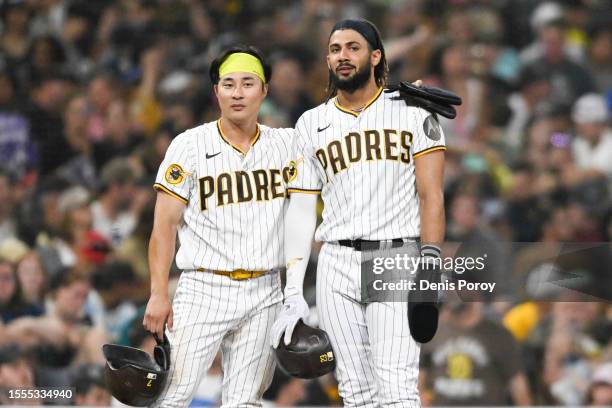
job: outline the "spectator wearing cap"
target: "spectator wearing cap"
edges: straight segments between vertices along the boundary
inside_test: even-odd
[[[97,232],[89,230],[85,232],[83,240],[78,248],[78,257],[77,266],[79,271],[86,276],[91,276],[95,268],[105,263],[112,251],[110,242],[103,236]]]
[[[603,176],[608,177],[612,176],[612,132],[608,126],[609,114],[607,103],[603,97],[597,94],[587,94],[577,100],[573,107],[572,116],[576,130],[576,137],[573,143],[572,149],[578,171],[577,180]]]
[[[35,372],[29,354],[16,343],[11,343],[0,347],[0,405],[12,405],[16,403],[16,400],[10,398],[9,391],[18,389],[35,388]],[[20,399],[18,402],[22,405],[41,405],[39,400],[35,399]]]
[[[523,53],[522,58],[524,67],[540,66],[548,72],[551,85],[551,101],[568,105],[572,103],[576,98],[595,89],[593,79],[582,63],[577,62],[577,58],[573,57],[568,51],[565,33],[566,24],[562,17],[551,16],[544,19],[537,31],[538,35],[538,42],[535,48],[535,54],[528,57]]]
[[[533,11],[529,22],[533,32],[536,36],[536,40],[522,51],[520,57],[525,64],[530,63],[542,57],[546,52],[546,42],[551,30],[557,27],[561,29],[562,36],[566,38],[566,26],[565,11],[558,2],[547,1],[540,3]],[[564,41],[562,47],[562,53],[574,61],[579,62],[583,58],[582,49]]]
[[[106,388],[104,380],[104,366],[95,364],[83,364],[74,368],[73,375],[73,379],[71,385],[74,389],[74,394],[73,405],[78,406],[109,406],[111,402],[111,398],[110,394]]]
[[[127,159],[123,158],[112,159],[103,169],[101,176],[101,191],[98,199],[91,204],[91,209],[93,216],[93,224],[94,230],[99,232],[115,246],[120,245],[122,241],[132,234],[139,220],[140,214],[144,206],[149,199],[149,195],[144,193],[137,185],[138,177],[134,168]]]

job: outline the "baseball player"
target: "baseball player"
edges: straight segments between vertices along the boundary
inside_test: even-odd
[[[294,144],[294,177],[289,184],[290,202],[287,213],[285,230],[287,273],[284,306],[272,329],[271,342],[275,348],[281,340],[288,344],[297,321],[306,317],[308,310],[302,294],[303,279],[315,230],[316,196],[320,194],[324,204],[323,219],[314,239],[324,242],[318,257],[316,293],[320,324],[330,337],[337,361],[337,373],[340,394],[346,406],[363,407],[420,407],[417,389],[419,345],[410,335],[407,302],[362,303],[361,298],[360,250],[365,242],[370,249],[390,244],[421,240],[421,256],[439,257],[440,249],[434,244],[442,241],[444,230],[443,192],[442,188],[445,139],[436,117],[423,109],[407,105],[397,98],[397,92],[383,93],[387,67],[381,38],[375,26],[364,20],[346,20],[336,24],[330,34],[327,59],[330,77],[328,101],[304,113],[296,124]]]
[[[173,140],[159,169],[154,187],[158,191],[149,250],[151,293],[143,323],[146,329],[161,336],[167,323],[167,335],[171,344],[171,366],[168,383],[156,405],[164,407],[184,407],[189,405],[196,387],[211,365],[217,352],[221,347],[223,372],[222,402],[224,407],[261,406],[260,399],[272,379],[274,363],[268,340],[269,332],[281,306],[282,297],[278,268],[285,263],[282,242],[287,199],[286,188],[291,172],[288,165],[293,129],[273,129],[257,124],[258,110],[267,93],[271,70],[255,48],[237,47],[226,52],[211,64],[210,74],[221,111],[220,119],[185,131]],[[180,244],[175,261],[182,271],[172,305],[168,295],[168,275],[175,249],[175,237],[177,230]]]

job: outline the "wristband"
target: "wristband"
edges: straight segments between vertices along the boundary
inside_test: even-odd
[[[427,257],[440,258],[441,256],[441,250],[438,246],[430,244],[424,244],[426,245],[422,245],[420,251],[421,257]]]

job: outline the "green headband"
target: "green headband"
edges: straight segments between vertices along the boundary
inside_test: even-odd
[[[253,74],[260,78],[264,84],[266,82],[263,67],[259,59],[251,54],[239,52],[229,55],[219,68],[219,79],[226,75],[238,72],[244,72]]]

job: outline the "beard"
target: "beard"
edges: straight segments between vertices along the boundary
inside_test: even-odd
[[[370,64],[362,64],[363,68],[355,72],[353,76],[345,79],[339,77],[333,70],[329,70],[332,83],[337,89],[351,93],[363,87],[368,81],[370,79],[372,68]]]

